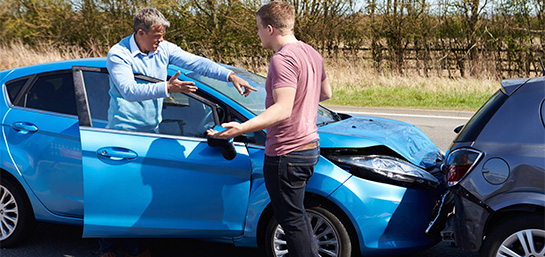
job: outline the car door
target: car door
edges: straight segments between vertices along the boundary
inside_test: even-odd
[[[107,117],[108,89],[96,85],[94,77],[108,74],[105,69],[74,67],[73,71],[80,128],[83,170],[84,192],[84,237],[164,237],[168,236],[199,237],[213,237],[236,236],[242,234],[249,198],[251,171],[251,166],[247,150],[243,144],[235,144],[236,158],[230,161],[223,158],[220,149],[209,147],[205,135],[206,129],[212,127],[218,120],[214,104],[205,99],[192,94],[173,94],[163,102],[163,121],[160,125],[160,133],[149,133],[109,129],[105,127]],[[137,76],[139,81],[155,81],[151,78]]]
[[[83,192],[81,162],[81,157],[77,116],[72,75],[71,69],[34,74],[6,83],[7,90],[11,92],[10,97],[11,107],[3,118],[3,125],[2,132],[13,164],[3,164],[9,165],[20,173],[35,195],[47,210],[56,215],[67,217],[83,218]]]

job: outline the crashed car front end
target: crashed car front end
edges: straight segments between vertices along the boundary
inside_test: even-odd
[[[341,115],[345,119],[320,128],[321,155],[352,175],[339,188],[330,195],[329,199],[349,213],[360,214],[350,217],[359,236],[362,255],[377,254],[402,254],[428,248],[439,241],[439,233],[426,233],[426,229],[437,210],[436,203],[447,188],[444,176],[439,169],[443,159],[443,154],[421,130],[410,124],[383,118]]]

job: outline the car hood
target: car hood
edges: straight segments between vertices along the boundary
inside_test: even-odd
[[[438,160],[442,160],[444,155],[438,147],[418,128],[413,125],[398,121],[389,119],[365,116],[351,116],[349,118],[323,126],[319,127],[320,139],[320,146],[323,148],[364,148],[378,146],[384,146],[389,148],[414,164],[426,169],[435,166]]]

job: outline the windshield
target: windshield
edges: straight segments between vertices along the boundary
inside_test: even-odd
[[[241,69],[229,67],[235,74],[249,82],[249,84],[258,90],[257,92],[253,92],[247,97],[240,95],[237,90],[233,90],[232,83],[218,80],[193,72],[186,74],[187,76],[202,82],[236,102],[254,114],[258,115],[265,111],[265,105],[266,93],[265,86],[266,78],[260,75]],[[318,111],[317,124],[322,125],[337,121],[339,120],[338,116],[333,112],[324,107],[319,106]]]
[[[239,94],[237,90],[235,90],[231,82],[220,81],[194,72],[186,74],[187,76],[200,81],[226,96],[256,115],[258,115],[265,110],[265,100],[266,96],[265,83],[265,77],[243,70],[234,68],[230,68],[235,74],[249,82],[250,85],[258,90],[257,92],[252,92],[247,98]]]

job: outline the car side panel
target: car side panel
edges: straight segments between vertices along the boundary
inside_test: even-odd
[[[514,81],[513,86],[509,87],[510,96],[489,121],[480,133],[475,142],[456,143],[452,145],[450,151],[461,148],[469,147],[485,153],[482,159],[452,190],[456,193],[455,202],[454,229],[457,246],[465,250],[478,251],[481,247],[483,238],[495,214],[507,210],[516,210],[525,211],[532,210],[535,206],[545,207],[545,164],[544,160],[545,146],[545,129],[541,116],[541,110],[545,93],[543,80],[539,80],[520,86],[520,82]],[[484,167],[487,162],[492,159],[502,160],[507,166],[508,175],[503,182],[494,184],[487,181],[483,174],[489,174],[493,172]]]
[[[9,155],[15,168],[23,177],[36,196],[45,207],[54,214],[78,218],[83,218],[83,192],[81,158],[78,123],[77,116],[63,115],[23,108],[13,107],[4,119],[4,134]],[[37,128],[37,132],[17,131],[12,125],[25,122]]]
[[[251,247],[257,247],[258,225],[265,209],[270,203],[270,201],[263,177],[263,169],[264,147],[248,147],[249,155],[252,161],[252,167],[253,171],[252,178],[252,185],[250,203],[246,217],[246,224],[244,232],[244,236],[235,239],[236,246]],[[307,192],[319,195],[325,198],[327,198],[347,180],[351,177],[351,174],[339,168],[325,158],[321,157],[316,166],[315,171],[306,188]]]
[[[242,234],[249,196],[251,168],[246,149],[243,145],[236,145],[237,157],[230,161],[224,159],[219,148],[208,147],[206,140],[195,140],[180,138],[160,137],[152,133],[133,133],[104,129],[81,127],[84,174],[85,216],[84,237],[120,236],[125,237],[198,237],[237,236]],[[104,149],[126,149],[135,155],[134,159],[105,158],[102,154]]]
[[[434,202],[438,189],[408,188],[371,181],[352,176],[328,198],[340,207],[348,216],[352,222],[358,235],[362,256],[377,254],[404,254],[426,248],[438,241],[438,239],[427,237],[424,232],[432,212]]]
[[[545,164],[544,160],[545,144],[545,129],[541,121],[540,107],[545,94],[543,84],[529,84],[518,89],[500,108],[485,127],[471,147],[485,153],[484,157],[467,176],[464,180],[460,181],[460,185],[484,202],[513,189],[528,191],[543,191],[545,184]],[[483,176],[483,165],[492,158],[500,158],[508,164],[510,172],[506,182],[496,185],[487,182]]]

